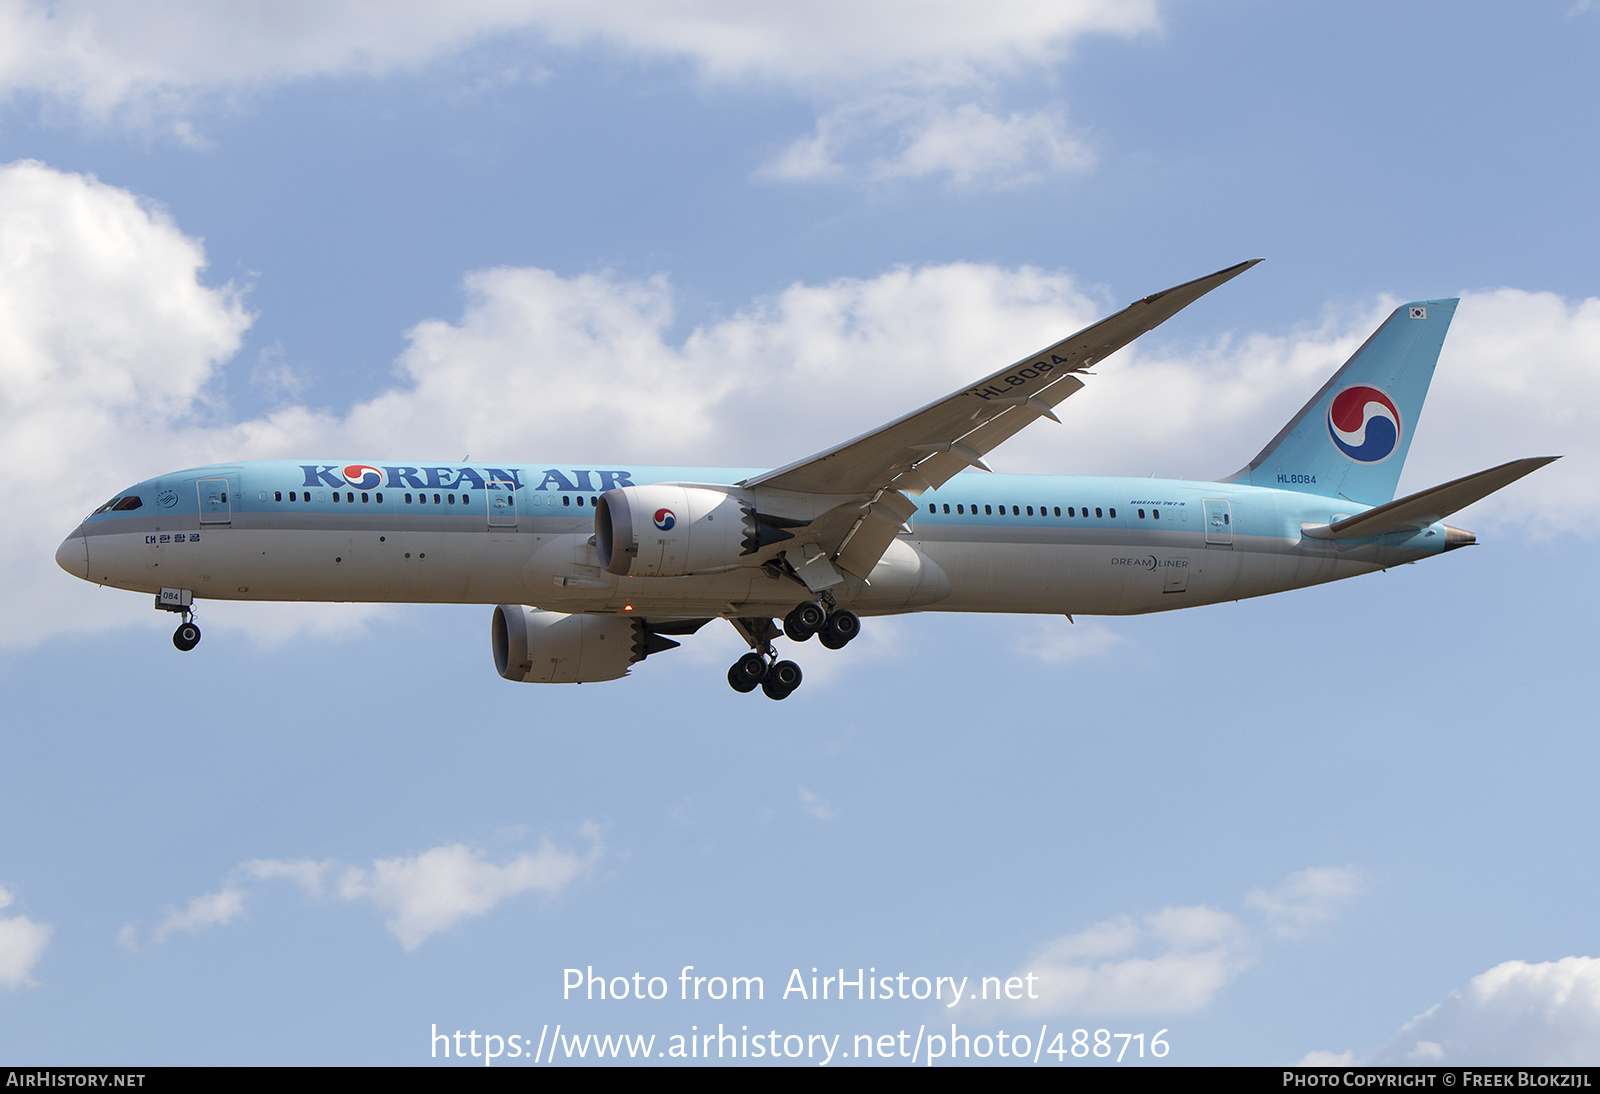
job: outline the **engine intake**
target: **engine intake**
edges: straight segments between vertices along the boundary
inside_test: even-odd
[[[602,568],[618,576],[667,577],[721,572],[739,567],[747,537],[741,500],[717,488],[677,484],[655,484],[614,489],[601,494],[595,509],[595,544]]]
[[[633,645],[635,619],[623,616],[587,614],[568,615],[517,605],[499,605],[494,610],[491,635],[495,667],[502,678],[520,682],[565,683],[599,682],[624,677],[635,660]]]
[[[503,678],[519,682],[564,683],[600,682],[627,676],[631,665],[680,644],[664,634],[692,634],[708,621],[704,619],[671,620],[654,624],[635,616],[591,614],[568,615],[519,605],[497,605],[491,624],[491,641],[496,670]]]

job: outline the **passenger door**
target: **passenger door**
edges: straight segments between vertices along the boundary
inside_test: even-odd
[[[199,506],[199,520],[201,525],[227,525],[231,523],[230,481],[225,478],[203,478],[196,481]]]
[[[488,512],[488,525],[489,529],[502,528],[516,529],[518,521],[516,491],[515,483],[491,480],[485,484]]]
[[[1221,546],[1231,548],[1233,541],[1233,530],[1231,524],[1231,507],[1229,501],[1222,499],[1204,499],[1203,503],[1206,523],[1205,532],[1205,541],[1208,546]]]

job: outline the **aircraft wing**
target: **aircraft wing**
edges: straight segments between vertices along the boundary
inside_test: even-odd
[[[981,457],[1039,417],[1055,417],[1051,409],[1084,385],[1075,375],[1159,325],[1202,296],[1261,261],[1257,258],[1146,297],[1117,313],[933,403],[852,440],[749,480],[746,485],[825,494],[871,493],[888,487],[918,493],[940,485],[968,465],[983,468]]]
[[[939,400],[868,433],[797,462],[747,480],[743,485],[809,493],[855,496],[860,499],[816,521],[806,539],[819,543],[839,566],[864,579],[917,506],[905,496],[938,487],[968,466],[988,470],[981,457],[1042,416],[1059,421],[1052,408],[1085,386],[1076,375],[1167,320],[1197,299],[1261,261],[1256,258],[1146,297],[1115,314]]]

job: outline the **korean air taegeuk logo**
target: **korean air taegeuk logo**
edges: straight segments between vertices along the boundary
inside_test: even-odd
[[[1392,454],[1399,445],[1402,427],[1399,411],[1390,397],[1378,388],[1367,385],[1355,385],[1338,392],[1330,403],[1327,422],[1331,440],[1343,454],[1354,461],[1368,464],[1380,462]]]

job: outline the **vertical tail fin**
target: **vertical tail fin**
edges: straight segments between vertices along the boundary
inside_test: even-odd
[[[1347,498],[1360,504],[1379,505],[1392,500],[1443,342],[1458,302],[1457,298],[1417,301],[1398,307],[1248,466],[1225,481]]]

